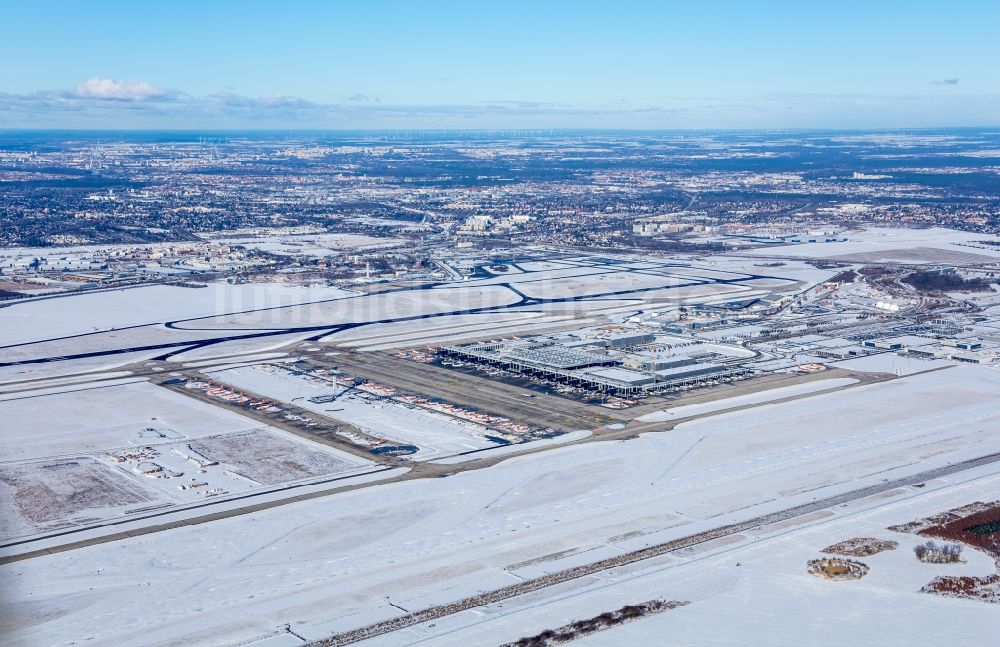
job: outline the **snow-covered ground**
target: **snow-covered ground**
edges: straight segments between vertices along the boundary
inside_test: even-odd
[[[25,364],[0,367],[0,384],[9,385],[27,380],[59,379],[63,376],[81,374],[97,374],[160,355],[163,351],[155,350],[85,358],[38,364]]]
[[[554,448],[442,479],[412,480],[371,487],[216,521],[0,566],[4,615],[17,617],[14,640],[22,644],[208,645],[235,644],[274,634],[286,626],[311,640],[429,606],[551,572],[901,476],[1000,451],[1000,372],[976,366],[963,366],[722,414],[625,441],[584,443]],[[805,561],[829,544],[855,536],[885,536],[884,526],[996,494],[999,480],[957,485],[999,471],[991,465],[813,514],[767,531],[780,533],[771,545],[751,534],[578,581],[385,637],[373,644],[495,644],[652,597],[690,599],[691,605],[621,629],[630,633],[648,626],[669,637],[671,624],[692,618],[677,644],[811,644],[835,644],[805,631],[828,627],[841,644],[889,644],[883,621],[887,614],[916,609],[902,630],[909,644],[927,644],[947,617],[956,618],[967,635],[986,640],[996,608],[913,593],[937,567],[907,575],[900,559],[910,547],[868,559],[873,572],[861,582],[827,582],[805,576]],[[591,638],[614,644],[642,644],[614,631]],[[653,568],[665,569],[660,580],[633,577]],[[986,565],[969,560],[968,573]],[[590,590],[611,592],[607,597],[591,597]],[[867,510],[878,516],[859,524]],[[566,599],[567,608],[548,605]]]
[[[6,423],[0,439],[0,514],[6,523],[1,537],[34,535],[64,525],[86,525],[148,508],[183,504],[306,479],[355,472],[373,467],[373,462],[311,442],[135,378],[50,387],[0,396],[0,419]]]
[[[266,365],[267,371],[252,366],[236,368],[212,373],[219,380],[236,387],[285,402],[290,402],[325,416],[347,422],[374,436],[385,438],[391,444],[413,444],[420,450],[412,456],[420,461],[498,445],[484,437],[488,430],[482,426],[386,400],[376,401],[368,397],[347,394],[333,402],[311,403],[308,398],[340,392],[344,386],[333,388],[328,384],[311,381],[280,368]]]
[[[189,320],[177,325],[182,330],[217,330],[276,328],[325,324],[376,322],[404,317],[418,317],[430,314],[516,303],[520,299],[503,286],[468,287],[461,286],[444,290],[420,290],[379,293],[278,308],[264,308],[228,315]]]
[[[871,227],[860,231],[853,231],[846,234],[848,240],[843,242],[808,243],[793,245],[771,246],[748,252],[758,256],[787,256],[805,258],[833,258],[863,262],[891,261],[905,263],[943,263],[970,264],[995,262],[1000,259],[1000,250],[976,243],[982,241],[1000,242],[1000,237],[991,235],[936,227],[925,229]]]
[[[44,339],[97,332],[176,320],[339,298],[352,294],[336,288],[316,286],[296,286],[280,283],[230,285],[224,282],[214,282],[203,288],[193,288],[168,285],[155,285],[111,291],[87,293],[15,304],[0,309],[0,346]]]
[[[879,372],[900,375],[907,375],[957,365],[955,361],[943,359],[929,359],[906,356],[891,352],[885,352],[867,356],[849,359],[830,363],[831,366],[852,370],[867,372]]]
[[[720,474],[761,463],[746,455],[764,451],[774,451],[776,460],[793,464],[802,461],[813,463],[815,472],[800,474],[803,489],[841,480],[836,464],[844,468],[866,465],[883,469],[912,464],[939,453],[936,449],[962,443],[968,436],[981,435],[985,443],[1000,442],[1000,436],[994,439],[990,433],[1000,418],[1000,371],[980,368],[957,367],[891,381],[817,395],[784,403],[717,415],[681,424],[675,430],[696,435],[700,440],[673,470],[682,475],[709,467]],[[844,447],[855,447],[853,451],[832,464],[823,457],[841,453]]]
[[[937,575],[985,575],[996,570],[990,559],[982,552],[964,551],[969,563],[949,565],[924,564],[916,560],[911,548],[925,539],[886,530],[888,526],[951,508],[957,503],[994,498],[1000,490],[1000,476],[986,476],[956,486],[891,502],[885,506],[852,506],[835,516],[764,538],[671,559],[654,560],[655,564],[613,573],[563,589],[510,601],[490,612],[446,618],[432,628],[418,627],[361,644],[374,646],[429,644],[451,647],[507,642],[631,604],[657,598],[687,600],[689,605],[582,638],[571,644],[591,647],[627,645],[683,645],[693,647],[802,647],[843,647],[847,645],[910,645],[924,647],[949,644],[993,644],[997,625],[997,606],[975,601],[949,599],[917,592]],[[826,556],[819,551],[829,545],[852,537],[873,537],[900,542],[898,549],[858,559],[870,567],[869,574],[859,581],[829,581],[806,574],[806,561]]]
[[[594,294],[599,294],[684,285],[698,280],[679,277],[621,271],[623,272],[607,272],[591,276],[541,280],[517,284],[519,289],[528,296],[540,298],[563,298]]]
[[[744,395],[701,403],[679,406],[641,416],[636,419],[643,422],[675,420],[681,418],[705,414],[732,408],[761,403],[832,389],[856,383],[854,378],[832,378],[784,387],[775,388]]]
[[[719,279],[750,278],[745,275],[691,267],[646,267],[650,263],[625,263],[613,266],[562,267],[517,274],[498,274],[489,278],[471,280],[460,283],[463,288],[509,283],[528,296],[540,298],[558,298],[634,290],[647,290],[658,287],[669,287],[700,282],[707,283]],[[453,289],[448,284],[436,287],[435,290]]]
[[[713,260],[692,266],[623,258],[614,264],[585,256],[567,262],[539,264],[540,270],[465,281],[446,282],[431,289],[405,289],[359,294],[322,286],[304,287],[281,283],[234,285],[213,282],[204,288],[157,286],[81,294],[0,307],[0,361],[26,363],[20,366],[0,367],[0,380],[59,375],[85,365],[104,370],[125,363],[117,359],[178,355],[187,361],[240,353],[263,352],[323,333],[322,326],[357,325],[329,336],[326,341],[343,342],[363,351],[467,339],[471,335],[500,336],[561,328],[570,317],[615,317],[642,310],[651,302],[703,303],[764,296],[774,290],[795,289],[806,274],[815,275],[818,271],[791,261],[778,272],[768,269],[768,279],[753,279],[748,275],[758,270],[750,258]],[[522,292],[527,295],[558,299],[621,291],[620,297],[517,305]],[[151,347],[146,355],[95,357],[81,364],[73,360],[51,361],[62,357]],[[711,283],[720,279],[745,279],[754,286]],[[448,312],[486,310],[455,317]],[[705,281],[688,287],[675,287],[689,281]]]
[[[434,460],[433,463],[449,465],[464,463],[484,458],[492,458],[506,454],[518,453],[539,448],[574,442],[590,436],[593,432],[589,430],[577,430],[552,437],[515,444],[495,446],[495,447],[474,453],[451,456]]]
[[[3,432],[0,436],[0,455],[5,460],[29,459],[83,452],[95,452],[127,445],[136,439],[138,433],[147,426],[167,427],[188,438],[258,428],[259,423],[239,415],[145,382],[126,380],[125,385],[117,382],[73,385],[32,392],[22,392],[5,395],[0,402],[0,418],[3,422]]]
[[[251,237],[223,238],[212,241],[221,244],[238,245],[279,255],[301,255],[315,257],[322,257],[334,255],[345,249],[367,249],[397,246],[408,242],[403,239],[374,237],[361,234],[339,233],[323,233],[321,234],[304,234],[262,238]]]

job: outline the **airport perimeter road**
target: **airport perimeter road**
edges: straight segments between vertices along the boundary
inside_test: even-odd
[[[307,647],[338,647],[362,641],[481,606],[495,603],[569,581],[657,557],[720,538],[758,529],[766,530],[767,526],[810,514],[817,511],[843,505],[853,501],[877,495],[890,490],[922,483],[1000,461],[1000,452],[953,464],[928,470],[909,476],[884,482],[788,508],[782,510],[644,548],[588,564],[552,573],[495,590],[462,599],[443,605],[435,606],[309,643]]]

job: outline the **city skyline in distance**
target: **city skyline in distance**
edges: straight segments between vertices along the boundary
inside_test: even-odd
[[[0,128],[137,129],[385,129],[519,129],[586,128],[640,129],[897,128],[991,126],[1000,123],[1000,73],[993,64],[1000,56],[991,28],[1000,18],[1000,5],[976,1],[956,7],[930,2],[803,6],[785,1],[750,6],[725,1],[702,7],[635,2],[614,8],[597,3],[537,6],[521,2],[505,4],[502,10],[442,2],[419,6],[391,1],[339,7],[304,1],[281,7],[220,2],[209,7],[150,5],[137,8],[104,1],[81,6],[45,2],[7,9],[9,32],[0,46],[0,56],[17,63],[0,70]]]

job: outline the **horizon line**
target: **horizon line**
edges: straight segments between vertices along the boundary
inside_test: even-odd
[[[1000,123],[975,125],[907,126],[853,127],[823,126],[807,127],[729,128],[614,128],[568,127],[544,128],[318,128],[285,128],[281,127],[249,128],[146,128],[6,127],[0,126],[0,134],[12,132],[23,133],[147,133],[151,132],[168,133],[366,133],[564,133],[592,132],[607,133],[678,133],[745,132],[749,133],[812,132],[886,132],[902,130],[914,131],[977,130],[1000,128]]]

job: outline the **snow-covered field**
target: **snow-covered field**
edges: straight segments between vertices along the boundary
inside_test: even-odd
[[[840,469],[864,469],[864,465],[885,469],[917,463],[978,435],[987,443],[1000,443],[1000,435],[993,439],[991,434],[1000,418],[1000,370],[958,367],[886,382],[827,393],[785,403],[722,414],[681,424],[675,429],[701,439],[674,469],[679,474],[693,473],[708,467],[721,474],[759,463],[757,458],[745,458],[758,452],[774,452],[778,462],[813,464],[812,471],[799,474],[802,489],[842,480]],[[853,451],[843,454],[845,447],[853,447]]]
[[[388,238],[379,238],[360,234],[338,233],[324,233],[322,234],[306,234],[264,238],[248,238],[242,237],[217,239],[213,241],[222,244],[240,245],[249,249],[255,249],[281,255],[301,255],[315,257],[323,257],[333,255],[345,249],[366,249],[397,246],[406,243],[404,239]]]
[[[120,521],[127,515],[212,500],[230,499],[250,490],[367,470],[372,462],[291,436],[275,429],[263,428],[207,436],[191,440],[167,427],[149,427],[139,432],[129,445],[99,453],[70,455],[23,461],[0,462],[0,516],[5,522],[0,536],[2,540],[29,537],[67,528],[99,525],[107,521]]]
[[[151,507],[175,505],[243,492],[250,489],[369,468],[373,463],[290,435],[235,414],[142,381],[126,378],[97,383],[68,385],[0,396],[0,419],[5,422],[0,441],[0,514],[5,522],[2,537],[24,536],[69,525],[86,525]]]
[[[398,343],[405,346],[407,342],[417,343],[423,339],[441,336],[474,334],[479,331],[486,331],[498,328],[532,326],[537,322],[531,321],[540,317],[539,312],[516,312],[490,313],[437,317],[432,319],[381,324],[346,330],[325,337],[322,341],[333,342],[340,346],[363,348],[384,343]]]
[[[443,327],[439,329],[429,325],[418,325],[414,327],[416,333],[394,336],[374,337],[380,341],[374,342],[361,340],[342,344],[342,346],[353,347],[360,351],[371,351],[386,350],[423,345],[441,345],[465,341],[522,335],[529,327],[533,334],[542,334],[552,329],[562,329],[590,324],[593,320],[579,319],[571,315],[557,316],[546,316],[533,313],[522,313],[522,320],[505,323],[482,324],[473,326]],[[369,328],[377,336],[381,331],[381,327],[377,325]],[[323,339],[323,341],[336,341],[339,337],[335,335]]]
[[[489,278],[466,281],[461,284],[463,288],[508,283],[524,294],[538,298],[563,298],[635,290],[648,290],[658,287],[670,288],[674,286],[700,282],[709,283],[717,279],[730,279],[750,278],[741,272],[735,273],[700,267],[688,267],[684,265],[662,267],[652,263],[624,261],[612,266],[588,265],[581,266],[547,263],[526,263],[527,267],[540,268],[535,271],[515,274],[499,274]],[[434,289],[451,289],[450,285],[443,285]],[[784,281],[785,286],[791,282]]]
[[[275,328],[295,326],[335,325],[341,323],[364,323],[404,317],[416,317],[429,314],[510,304],[520,300],[517,296],[502,286],[466,287],[461,285],[450,289],[388,292],[280,308],[249,311],[237,314],[190,320],[177,325],[182,329],[190,330],[209,329],[213,330]]]
[[[744,281],[745,285],[766,285],[772,281],[784,279],[812,284],[824,281],[837,273],[837,269],[818,269],[804,261],[787,259],[782,260],[779,266],[768,266],[766,260],[750,255],[745,256],[714,256],[699,262],[699,265],[714,268],[721,272],[758,274],[769,278]],[[779,248],[784,256],[784,252],[795,247],[788,246]],[[727,278],[732,278],[733,274],[729,274]],[[764,280],[768,283],[759,283]]]
[[[587,295],[644,290],[661,287],[670,287],[689,283],[693,280],[681,277],[646,274],[634,272],[608,272],[592,276],[542,280],[522,283],[518,283],[518,289],[530,297],[543,298],[563,298]]]
[[[313,639],[464,596],[842,492],[1000,450],[1000,371],[964,366],[709,417],[627,441],[583,443],[510,459],[491,468],[463,472],[444,479],[412,480],[351,491],[245,515],[0,566],[0,582],[14,594],[3,601],[5,615],[17,617],[15,640],[25,644],[205,645],[236,644],[277,633],[289,622],[294,633]],[[805,562],[829,544],[855,536],[886,536],[885,526],[997,493],[998,479],[956,486],[971,477],[998,473],[994,464],[927,483],[925,488],[900,488],[842,507],[822,511],[769,530],[774,540],[746,534],[671,556],[612,571],[385,637],[372,644],[495,644],[652,597],[690,599],[692,605],[591,638],[609,644],[643,644],[627,638],[648,626],[670,638],[672,623],[682,622],[682,644],[778,644],[889,644],[882,619],[911,603],[916,610],[903,630],[918,645],[949,617],[958,618],[969,636],[986,640],[996,608],[916,594],[913,589],[938,573],[914,561],[915,575],[899,560],[911,547],[867,559],[873,572],[860,582],[828,582],[805,575]],[[828,627],[839,642],[806,631]],[[970,561],[961,572],[978,572],[983,563]],[[661,571],[660,579],[641,579],[642,571]]]
[[[16,304],[0,309],[0,345],[11,344],[129,327],[234,312],[338,298],[352,294],[336,288],[313,286],[295,286],[279,283],[232,285],[218,281],[203,288],[191,288],[168,285],[158,285],[103,292],[88,293]]]
[[[88,520],[117,515],[143,508],[149,504],[161,502],[161,497],[150,487],[116,471],[95,457],[82,455],[27,462],[0,462],[0,517],[4,521],[0,539],[5,540],[36,534],[41,531],[62,529],[81,518]]]
[[[943,359],[926,359],[899,355],[893,352],[887,352],[830,363],[830,365],[850,370],[869,372],[880,372],[901,375],[906,375],[956,365],[954,361]]]
[[[62,376],[74,374],[97,373],[114,369],[136,362],[152,358],[163,353],[161,350],[152,350],[76,359],[40,364],[18,364],[0,367],[0,384],[11,384],[25,380],[48,379],[58,379]],[[7,349],[2,349],[0,353],[6,353]]]
[[[124,359],[178,355],[178,359],[188,361],[241,353],[264,352],[323,333],[322,326],[353,326],[326,338],[365,350],[459,340],[478,334],[497,336],[558,328],[570,317],[613,317],[641,310],[653,302],[711,302],[763,296],[774,290],[797,289],[801,273],[817,272],[790,261],[787,278],[750,279],[748,274],[757,270],[748,259],[717,259],[697,265],[652,263],[647,260],[580,257],[566,262],[536,264],[539,270],[440,284],[431,289],[398,289],[362,294],[321,286],[296,286],[284,283],[233,285],[213,282],[204,288],[155,286],[81,294],[0,307],[0,360],[27,364],[0,368],[0,380],[56,375],[92,366],[97,370],[122,365]],[[52,360],[69,356],[148,348],[136,355],[96,357],[85,360]],[[516,306],[523,294],[558,301]],[[721,278],[757,281],[758,287],[710,282]],[[581,297],[609,292],[621,294],[619,298],[588,300]],[[480,309],[484,312],[453,316],[448,312]],[[693,281],[706,282],[686,287],[676,286]]]
[[[832,389],[856,383],[854,378],[833,378],[784,387],[775,388],[744,395],[696,404],[682,405],[640,416],[636,419],[641,422],[674,420],[686,417],[706,414],[727,409],[756,404]]]
[[[900,379],[859,387],[854,379],[834,378],[646,414],[643,422],[695,417],[671,430],[618,441],[601,441],[601,429],[510,447],[489,441],[486,427],[394,401],[347,394],[330,403],[308,401],[335,388],[279,368],[256,368],[264,353],[324,332],[320,329],[253,339],[235,339],[178,355],[225,383],[353,424],[371,435],[419,447],[413,472],[449,475],[370,486],[0,566],[0,628],[16,644],[289,646],[402,614],[814,500],[1000,450],[1000,370],[880,354],[841,362],[843,368],[903,375]],[[947,636],[937,627],[957,619],[973,641],[986,641],[990,606],[915,593],[936,574],[985,574],[993,567],[977,554],[955,567],[921,565],[912,558],[913,537],[892,535],[885,527],[971,501],[1000,499],[999,463],[908,487],[593,576],[384,636],[369,644],[493,645],[653,598],[689,600],[690,605],[583,639],[580,644],[894,644],[937,644]],[[93,331],[93,336],[1,351],[10,359],[218,336],[232,330],[377,322],[338,333],[326,341],[356,349],[388,348],[547,326],[585,325],[586,317],[624,320],[662,300],[719,301],[797,289],[833,274],[793,260],[774,268],[751,256],[715,257],[701,267],[664,270],[648,262],[587,259],[522,264],[524,270],[422,290],[365,295],[252,285],[261,295],[223,284],[204,289],[149,288],[63,298],[0,309],[0,344]],[[115,518],[137,519],[159,505],[173,522],[196,494],[177,490],[178,477],[143,476],[133,471],[158,466],[234,496],[259,487],[264,498],[289,481],[312,487],[329,474],[374,478],[371,463],[257,424],[250,419],[123,374],[99,383],[68,384],[56,379],[26,393],[9,387],[0,397],[0,512],[14,521],[3,536]],[[863,559],[873,570],[858,582],[830,582],[806,575],[805,564],[829,544],[858,535],[896,539],[901,549]],[[981,254],[968,240],[880,232],[860,234],[861,247],[831,252],[907,257],[896,249]],[[525,294],[554,298],[659,287],[609,300],[537,304],[481,314],[394,321],[460,309],[513,305]],[[484,469],[466,471],[468,451],[488,448],[479,458],[544,447]],[[676,281],[737,277],[741,271],[776,277],[672,289]],[[46,364],[0,370],[0,380],[54,375],[59,373]],[[879,619],[915,608],[914,620],[890,636]],[[148,445],[160,452],[117,465],[110,453]],[[92,299],[82,306],[95,311],[87,331],[70,316],[74,300]],[[99,370],[115,365],[113,356],[71,364]],[[36,309],[25,321],[15,319],[20,306]],[[161,323],[180,319],[185,330],[167,330]],[[767,249],[780,256],[809,246]],[[139,531],[142,522],[129,520],[122,528]],[[198,465],[199,456],[222,464]],[[120,305],[138,303],[126,316]]]
[[[437,622],[434,628],[418,627],[361,644],[374,646],[430,644],[452,647],[506,642],[637,602],[656,598],[686,600],[689,605],[579,639],[571,644],[591,647],[629,645],[682,645],[696,647],[768,646],[781,647],[824,647],[906,645],[926,647],[951,644],[992,644],[996,636],[997,606],[974,601],[948,599],[917,592],[937,575],[985,575],[997,569],[985,554],[967,550],[968,564],[928,565],[916,561],[912,548],[925,539],[886,530],[888,526],[953,507],[958,502],[985,500],[1000,491],[1000,477],[993,475],[917,496],[910,495],[883,506],[850,506],[836,516],[761,539],[749,538],[736,546],[724,546],[678,558],[656,560],[648,566],[621,571],[557,591],[509,602],[491,613],[471,613]],[[858,559],[870,567],[869,574],[859,581],[829,581],[806,574],[806,561],[825,556],[819,551],[832,543],[854,537],[873,537],[898,541],[896,550]]]
[[[0,436],[0,455],[6,460],[18,460],[84,452],[95,452],[126,445],[136,440],[138,433],[147,426],[168,427],[188,438],[258,428],[259,423],[239,415],[170,391],[143,381],[124,384],[106,385],[102,383],[67,386],[38,392],[25,392],[7,395],[0,402],[0,418],[3,422],[3,432]]]
[[[239,475],[263,485],[272,485],[295,480],[350,471],[367,462],[340,452],[321,450],[316,445],[258,430],[202,437],[189,443],[190,449],[202,456],[225,465]]]
[[[995,262],[1000,259],[1000,250],[976,244],[980,240],[1000,242],[1000,237],[991,235],[940,228],[921,229],[872,227],[862,231],[848,232],[846,242],[814,243],[768,247],[748,252],[753,255],[764,256],[788,256],[804,258],[830,258],[847,261],[868,262],[891,261],[905,263],[945,263],[970,264]]]
[[[211,373],[219,380],[236,387],[285,402],[295,401],[297,405],[325,416],[347,422],[374,436],[384,438],[391,444],[412,444],[420,448],[413,458],[425,460],[498,445],[483,436],[489,431],[482,426],[386,400],[375,401],[367,397],[347,394],[333,402],[321,403],[310,402],[309,398],[341,391],[345,387],[317,383],[292,374],[283,369],[268,366],[266,371],[251,366],[237,368]]]

